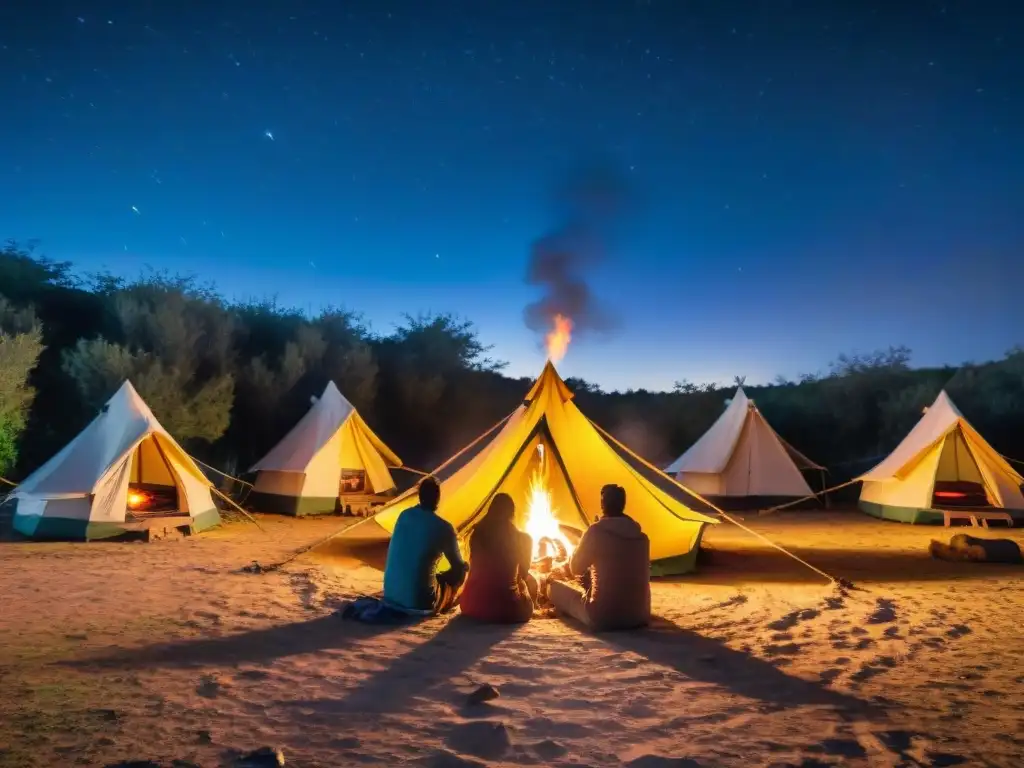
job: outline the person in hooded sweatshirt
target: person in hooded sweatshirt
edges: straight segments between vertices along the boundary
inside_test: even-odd
[[[549,588],[549,598],[557,613],[572,617],[595,631],[624,630],[646,626],[650,620],[650,542],[637,523],[625,514],[626,498],[625,490],[619,485],[605,485],[601,492],[602,518],[587,529],[568,564],[566,576],[575,577],[576,581],[551,581]]]

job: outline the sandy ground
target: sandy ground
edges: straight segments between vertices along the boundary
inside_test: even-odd
[[[233,754],[267,745],[281,748],[289,765],[551,766],[1024,765],[1023,567],[944,563],[928,558],[927,541],[951,531],[879,522],[854,512],[745,516],[745,522],[859,588],[844,596],[808,570],[724,523],[707,537],[711,558],[698,575],[653,587],[657,626],[637,633],[591,637],[553,618],[514,628],[478,626],[455,615],[400,629],[356,626],[332,615],[340,601],[379,589],[381,578],[373,557],[354,558],[332,543],[302,556],[281,570],[257,575],[239,569],[254,560],[270,565],[329,533],[345,521],[260,518],[266,532],[238,523],[193,539],[142,544],[0,544],[0,767],[103,765],[126,759],[185,760],[203,766],[227,765]],[[466,695],[485,682],[497,687],[501,697],[487,704],[467,706]],[[990,531],[1024,541],[1024,531]]]

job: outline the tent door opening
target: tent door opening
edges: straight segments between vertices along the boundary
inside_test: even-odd
[[[987,507],[991,505],[977,462],[961,430],[957,428],[948,435],[943,445],[936,473],[932,503],[935,508],[964,507]]]
[[[188,516],[188,512],[181,509],[178,486],[168,460],[155,437],[150,436],[142,441],[133,454],[126,501],[128,516],[135,518],[177,516]]]

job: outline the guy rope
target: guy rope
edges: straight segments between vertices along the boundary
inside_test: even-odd
[[[724,519],[757,538],[796,561],[827,580],[830,584],[838,586],[849,586],[849,582],[843,579],[838,579],[804,560],[797,555],[777,544],[762,534],[746,526],[697,493],[680,483],[674,478],[651,464],[642,457],[638,455],[593,421],[589,421],[591,425],[603,436],[623,451],[649,469],[666,478],[679,488],[708,506]],[[626,463],[627,467],[635,473],[635,470]]]

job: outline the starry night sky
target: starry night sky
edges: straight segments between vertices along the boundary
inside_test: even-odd
[[[376,330],[387,333],[404,312],[451,311],[472,320],[512,375],[536,375],[544,356],[523,321],[523,307],[538,295],[524,280],[530,244],[556,224],[550,191],[568,169],[595,156],[616,163],[643,201],[607,262],[594,270],[591,287],[624,321],[615,335],[574,345],[559,370],[614,388],[669,388],[676,379],[755,382],[822,369],[838,353],[907,344],[919,366],[989,359],[1022,341],[1018,296],[1024,271],[1024,9],[1011,2],[629,0],[277,1],[38,0],[0,4],[0,239],[41,239],[41,251],[81,268],[137,275],[144,265],[201,275],[231,298],[268,297],[314,311],[332,302],[361,311]]]

